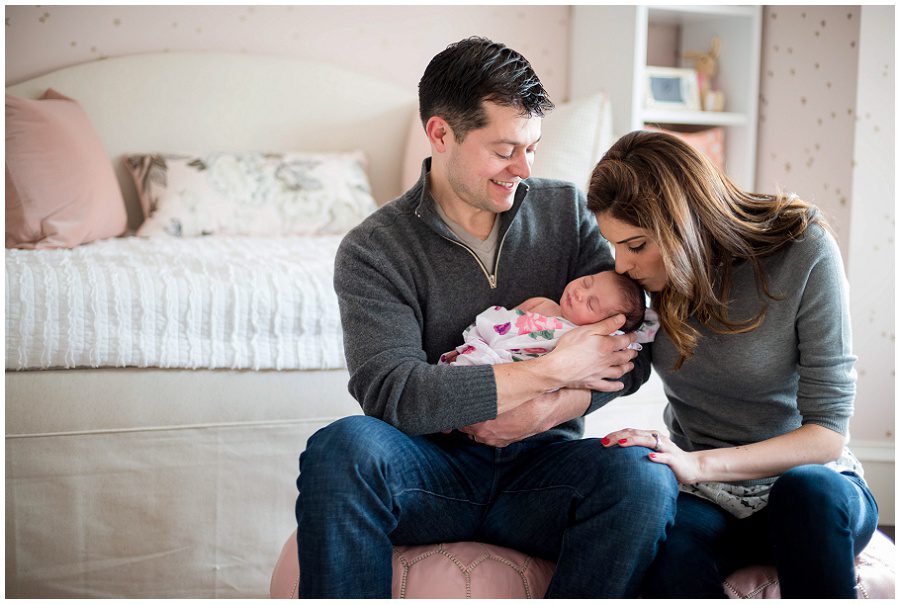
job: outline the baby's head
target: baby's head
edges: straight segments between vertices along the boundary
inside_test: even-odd
[[[626,322],[620,329],[625,332],[635,331],[644,320],[645,303],[644,294],[639,284],[625,275],[621,275],[612,270],[608,270],[576,279],[567,285],[559,303],[564,318],[578,325],[582,325],[597,322],[619,313],[626,315]]]

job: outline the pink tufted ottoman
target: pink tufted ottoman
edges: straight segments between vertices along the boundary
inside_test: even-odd
[[[421,546],[399,546],[394,548],[392,593],[394,598],[541,598],[545,593],[555,567],[552,562],[531,557],[508,548],[473,542],[460,542]],[[870,543],[857,559],[859,597],[864,598],[895,598],[894,544],[882,533],[876,532]],[[731,598],[779,598],[780,593],[774,567],[755,566],[742,569],[732,574],[723,585],[724,593]],[[271,598],[296,598],[299,579],[296,538],[295,532],[284,545],[271,579],[270,594]]]

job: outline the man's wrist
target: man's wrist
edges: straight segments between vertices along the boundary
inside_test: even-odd
[[[554,373],[556,365],[547,355],[517,363],[505,363],[492,365],[497,386],[497,415],[509,411],[529,400],[556,390],[563,386]]]
[[[564,375],[564,367],[559,366],[555,356],[551,354],[547,354],[536,358],[528,362],[530,369],[534,371],[540,383],[544,385],[543,392],[548,392],[568,387],[570,385],[559,376]]]
[[[558,390],[553,412],[553,427],[568,421],[582,417],[590,406],[591,400],[591,391],[583,389],[571,389],[566,388]]]
[[[584,416],[590,408],[592,400],[592,391],[587,389],[568,389],[564,392],[570,392],[573,397],[573,410],[577,412],[577,414],[568,419],[571,419],[579,418]]]

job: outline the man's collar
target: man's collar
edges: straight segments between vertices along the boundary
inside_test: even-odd
[[[419,183],[420,195],[416,210],[416,215],[424,219],[427,215],[433,221],[435,220],[442,225],[444,224],[435,210],[437,203],[429,189],[428,176],[431,170],[432,157],[423,159]],[[516,189],[514,204],[510,209],[500,214],[501,228],[501,233],[503,233],[518,211],[529,190],[529,184],[525,181],[521,181]],[[436,224],[432,222],[433,227]]]

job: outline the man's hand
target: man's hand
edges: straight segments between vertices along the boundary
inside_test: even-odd
[[[560,389],[591,390],[602,392],[616,392],[624,389],[624,384],[617,380],[633,369],[634,365],[631,361],[637,355],[637,351],[626,348],[638,338],[634,333],[616,336],[609,336],[624,324],[625,316],[620,314],[597,323],[576,328],[568,332],[562,337],[554,350],[548,354],[521,362],[492,365],[497,387],[497,410],[499,416],[547,392]]]
[[[591,400],[590,392],[585,390],[559,390],[533,398],[494,419],[464,427],[459,429],[478,442],[487,445],[501,448],[547,430],[566,421],[583,415]]]
[[[560,340],[555,350],[548,354],[546,358],[552,358],[570,388],[587,389],[602,392],[612,392],[620,390],[624,387],[622,382],[616,381],[634,368],[632,361],[637,355],[637,351],[626,348],[638,338],[636,333],[613,336],[609,335],[619,329],[625,323],[625,316],[620,314],[596,323],[579,327],[565,334]]]

